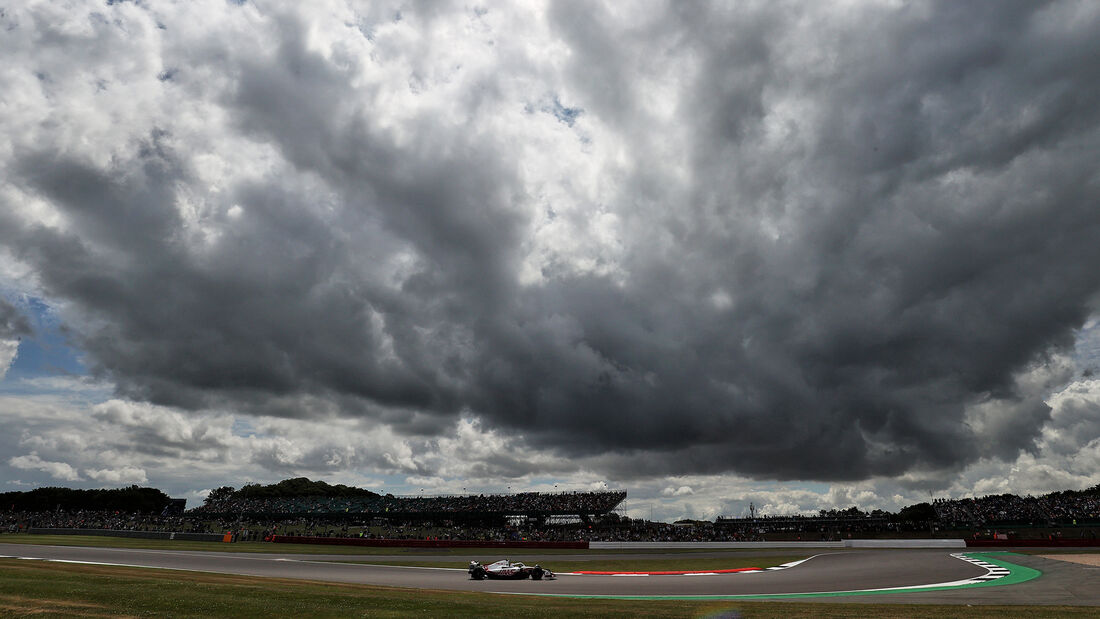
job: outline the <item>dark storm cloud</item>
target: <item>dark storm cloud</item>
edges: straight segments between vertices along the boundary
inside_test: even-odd
[[[409,356],[389,361],[380,349],[382,335],[372,321],[372,303],[398,313],[407,302],[384,293],[370,299],[369,283],[344,278],[348,251],[332,231],[295,207],[310,197],[253,186],[239,187],[235,196],[244,209],[242,220],[217,247],[199,256],[191,253],[176,235],[174,197],[165,192],[186,174],[154,154],[142,151],[126,175],[95,171],[80,162],[43,156],[25,157],[24,178],[82,224],[80,236],[35,227],[25,231],[17,256],[48,266],[40,272],[55,295],[79,299],[103,323],[81,343],[95,354],[98,369],[110,372],[126,395],[165,404],[199,406],[215,404],[219,398],[266,401],[302,390],[333,390],[391,405],[432,408],[439,396],[431,383],[416,375]]]
[[[196,52],[194,59],[164,59],[181,70],[155,85],[185,98],[207,96],[188,73],[225,72],[233,81],[216,95],[233,131],[272,148],[301,177],[242,180],[220,195],[216,240],[198,242],[176,205],[197,174],[169,131],[156,131],[106,166],[23,144],[8,169],[12,183],[63,212],[70,228],[50,228],[3,214],[0,242],[35,271],[50,295],[73,302],[83,318],[76,334],[94,366],[131,398],[195,408],[216,405],[302,418],[338,414],[376,418],[409,435],[441,432],[465,410],[536,445],[571,455],[598,456],[619,476],[734,471],[767,478],[850,479],[960,466],[982,455],[1009,457],[1032,446],[1051,411],[1014,377],[1070,346],[1100,293],[1100,183],[1094,162],[1100,141],[1100,42],[1095,15],[1070,3],[934,3],[806,15],[802,6],[725,11],[676,3],[628,28],[609,12],[561,4],[551,10],[550,25],[572,53],[562,78],[572,105],[619,136],[632,160],[618,194],[603,207],[616,214],[622,254],[609,275],[545,267],[543,281],[521,285],[530,200],[509,140],[425,113],[399,129],[375,121],[379,94],[350,89],[356,64],[328,59],[307,44],[308,27],[292,17],[278,18],[270,54]],[[670,172],[657,130],[686,135],[687,181]],[[480,76],[466,112],[475,119],[483,99],[501,96],[496,73]],[[676,120],[665,127],[642,104],[654,95],[673,99]],[[649,94],[637,82],[662,73],[685,80]],[[988,437],[976,433],[972,408],[979,407]]]
[[[29,320],[13,305],[4,299],[0,297],[0,338],[9,338],[22,336],[31,334],[32,330]]]
[[[1031,5],[980,7],[947,4],[898,13],[867,10],[839,33],[822,24],[821,41],[835,57],[831,67],[800,67],[783,62],[775,15],[686,16],[699,39],[666,36],[698,54],[705,69],[686,99],[695,105],[683,117],[697,119],[692,201],[662,233],[672,232],[679,244],[672,256],[652,256],[659,244],[636,240],[629,284],[562,278],[534,292],[510,343],[489,350],[516,352],[485,364],[479,407],[521,427],[545,427],[538,441],[592,453],[608,448],[669,453],[667,458],[628,458],[620,474],[648,465],[645,473],[735,470],[768,477],[857,477],[955,465],[983,454],[1009,457],[1032,445],[1050,410],[1035,393],[1019,393],[1011,377],[1052,348],[1065,348],[1090,311],[1097,286],[1097,178],[1084,152],[1096,149],[1097,132],[1096,45],[1085,26],[1058,42],[1049,29],[1055,10]],[[802,125],[816,134],[791,136],[799,150],[769,152],[763,143],[768,100],[812,101],[819,122]],[[975,436],[963,408],[994,398],[998,441]],[[590,86],[600,63],[582,55],[574,60],[577,86],[599,101],[606,93]],[[737,298],[730,311],[708,311],[704,298],[717,287]],[[789,222],[774,241],[761,234],[762,218]],[[573,28],[570,38],[588,40],[588,27]]]

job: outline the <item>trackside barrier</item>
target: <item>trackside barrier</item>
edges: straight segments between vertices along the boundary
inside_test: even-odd
[[[223,534],[211,534],[180,532],[154,531],[141,531],[94,529],[57,528],[44,528],[32,527],[27,530],[27,534],[72,535],[80,535],[148,539],[199,541],[222,541]]]
[[[855,539],[844,541],[844,547],[849,548],[966,548],[966,542],[961,539]]]
[[[601,549],[605,550],[616,549],[742,549],[765,548],[844,548],[843,541],[807,541],[803,542],[793,541],[758,542],[598,542],[594,541],[588,546],[592,549]]]
[[[967,545],[962,539],[867,539],[861,540],[826,541],[784,541],[740,542],[591,542],[589,548],[594,549],[764,549],[787,548],[805,549],[813,548],[963,548]]]
[[[412,547],[435,548],[500,548],[587,549],[590,544],[586,541],[560,542],[544,541],[498,541],[452,540],[400,539],[382,539],[295,536],[274,535],[271,541],[278,543],[288,543],[377,547]]]
[[[998,540],[994,539],[966,539],[965,543],[967,547],[1100,547],[1100,540],[1087,538],[1085,539],[1037,539],[1029,539],[1025,540],[1017,539]]]

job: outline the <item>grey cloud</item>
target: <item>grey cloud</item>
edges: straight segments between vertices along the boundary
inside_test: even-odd
[[[20,312],[18,308],[4,299],[0,297],[0,338],[9,338],[30,335],[33,331],[30,323],[26,316]]]
[[[636,239],[631,285],[562,279],[543,288],[550,300],[576,292],[561,308],[541,298],[531,304],[576,320],[571,341],[544,341],[532,321],[513,331],[529,345],[487,365],[484,401],[477,407],[521,428],[543,427],[545,443],[594,453],[611,447],[634,454],[618,473],[738,470],[766,477],[860,477],[952,465],[977,456],[980,442],[960,421],[965,404],[993,395],[1003,399],[1001,456],[1029,447],[1050,413],[1037,394],[1015,392],[1011,375],[1050,348],[1065,348],[1090,312],[1089,297],[1096,292],[1096,185],[1091,163],[1078,155],[1097,139],[1094,64],[1079,60],[1097,50],[1094,42],[1076,36],[1057,46],[1038,32],[1050,15],[1030,4],[1000,10],[935,4],[929,18],[916,14],[868,15],[883,27],[835,32],[835,66],[823,71],[788,65],[770,45],[785,33],[752,28],[778,22],[768,15],[727,22],[707,16],[718,36],[692,42],[705,67],[684,118],[699,118],[694,203],[666,228],[680,243],[672,256],[652,256],[656,242]],[[813,100],[822,121],[788,148],[772,154],[763,142],[768,99]],[[703,312],[707,283],[733,291],[738,300],[728,316]],[[760,233],[762,218],[789,218],[791,223],[773,243]],[[575,84],[598,102],[605,94],[580,73]],[[626,195],[621,211],[628,220],[634,206]],[[576,66],[606,61],[580,56]],[[610,112],[582,100],[595,114]],[[650,225],[660,215],[644,212]]]
[[[93,364],[128,397],[193,408],[213,405],[311,420],[334,414],[373,418],[414,436],[446,432],[465,410],[533,446],[598,460],[619,477],[733,471],[764,478],[855,479],[961,466],[984,454],[1007,458],[1031,447],[1050,415],[1039,394],[1023,390],[1012,377],[1051,351],[1068,349],[1100,289],[1096,164],[1100,103],[1095,27],[1071,23],[1067,4],[927,4],[895,9],[863,8],[843,21],[822,8],[819,28],[808,28],[783,4],[727,11],[675,4],[632,30],[607,12],[556,4],[549,24],[573,54],[560,76],[586,123],[600,123],[622,140],[630,158],[619,191],[603,206],[618,217],[622,256],[611,275],[547,268],[542,282],[520,284],[531,201],[509,140],[419,112],[398,129],[377,120],[380,93],[354,86],[356,65],[329,60],[306,42],[307,25],[288,15],[275,19],[270,55],[202,45],[171,80],[151,83],[180,97],[211,97],[203,75],[222,74],[231,85],[213,96],[230,121],[224,129],[268,146],[287,163],[286,176],[239,180],[218,195],[217,241],[197,244],[175,205],[199,174],[169,129],[158,129],[107,165],[23,146],[5,167],[21,190],[47,200],[72,222],[69,232],[4,217],[0,242],[33,268],[50,295],[70,301],[84,319],[76,336]],[[690,80],[665,92],[677,113],[673,127],[647,115],[638,83],[682,65]],[[1004,440],[991,447],[965,424],[966,407],[992,399],[1005,404],[991,413]],[[473,126],[505,94],[488,78],[461,99]],[[668,171],[659,131],[684,130],[689,180]],[[486,474],[506,474],[519,466],[506,459],[485,463]],[[274,450],[260,464],[285,466]],[[436,11],[429,21],[465,18]]]
[[[1067,456],[1074,454],[1084,445],[1088,445],[1100,438],[1100,402],[1086,398],[1071,398],[1063,402],[1053,425],[1051,436],[1045,438],[1046,446],[1058,455]]]
[[[632,116],[637,100],[634,86],[621,69],[630,61],[624,55],[630,46],[621,44],[624,38],[638,37],[638,33],[630,32],[615,22],[604,6],[568,1],[551,3],[550,18],[557,32],[566,40],[574,54],[570,63],[570,67],[574,84],[584,91],[589,105],[608,121],[615,124]]]

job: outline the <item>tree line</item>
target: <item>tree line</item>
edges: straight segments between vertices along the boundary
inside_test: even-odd
[[[31,511],[35,512],[87,510],[149,513],[160,513],[169,505],[170,497],[160,490],[133,485],[129,487],[114,489],[73,489],[58,487],[48,487],[25,491],[0,493],[0,508],[9,511]]]
[[[287,479],[274,484],[264,485],[250,483],[237,490],[230,486],[224,486],[211,491],[204,501],[205,504],[214,504],[220,501],[232,498],[272,498],[317,496],[330,497],[349,497],[353,496],[368,497],[379,497],[379,494],[365,489],[339,484],[331,485],[321,480],[313,481],[304,477]]]

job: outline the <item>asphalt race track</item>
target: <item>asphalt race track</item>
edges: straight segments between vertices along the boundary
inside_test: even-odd
[[[390,557],[375,555],[290,555],[176,551],[0,544],[0,556],[33,559],[183,570],[413,588],[575,596],[642,596],[682,598],[696,596],[794,596],[801,600],[873,603],[1019,604],[1100,606],[1100,568],[1027,555],[982,553],[992,561],[1001,561],[1043,573],[1039,577],[1012,585],[1013,577],[976,586],[958,587],[954,583],[987,576],[990,570],[955,557],[950,550],[880,550],[823,552],[791,568],[751,573],[644,576],[562,575],[552,581],[471,581],[464,570],[333,563],[337,561],[376,561],[411,558],[407,555]],[[518,558],[554,569],[554,560],[578,560],[579,556],[531,555]],[[898,592],[867,592],[871,590],[949,584],[953,586]],[[502,557],[472,557],[483,561]],[[616,558],[627,559],[633,556],[620,554]]]

